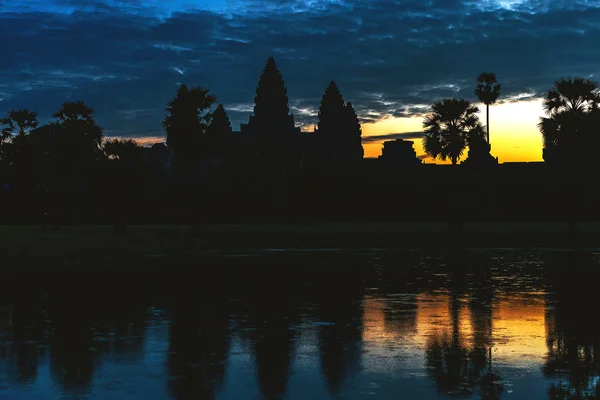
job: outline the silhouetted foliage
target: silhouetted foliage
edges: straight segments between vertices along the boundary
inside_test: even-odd
[[[600,96],[598,83],[587,79],[577,78],[564,78],[556,81],[554,87],[547,92],[543,105],[547,117],[543,117],[538,125],[544,141],[544,160],[549,163],[565,166],[587,165],[593,162],[590,158],[581,156],[581,146],[596,147],[600,144]]]
[[[169,101],[165,117],[162,124],[165,131],[169,148],[173,149],[178,160],[182,162],[196,161],[202,158],[205,154],[205,134],[210,124],[212,116],[210,109],[217,100],[215,96],[209,93],[209,90],[201,87],[194,87],[190,89],[184,84],[179,87],[176,97]]]
[[[600,398],[600,359],[598,355],[600,348],[600,339],[597,334],[600,327],[598,319],[590,317],[588,305],[597,303],[597,283],[600,276],[596,267],[597,263],[589,253],[570,251],[554,256],[549,264],[550,282],[555,293],[551,299],[554,306],[548,310],[546,317],[546,330],[547,358],[543,368],[544,374],[553,381],[548,393],[550,400],[592,400]]]
[[[476,114],[479,110],[467,100],[461,99],[444,99],[433,104],[431,111],[425,118],[423,124],[426,134],[423,144],[425,153],[429,155],[433,158],[439,158],[442,160],[450,159],[453,165],[456,165],[459,159],[463,154],[470,142],[483,135],[483,130]]]
[[[36,180],[36,172],[39,172],[39,157],[36,146],[31,135],[38,126],[37,113],[22,109],[10,111],[7,117],[0,119],[0,126],[2,127],[0,135],[0,156],[12,170],[12,177],[11,181],[13,189],[20,192],[27,191],[31,191],[34,187]]]
[[[489,131],[490,133],[489,122],[489,106],[495,103],[500,95],[501,85],[497,83],[496,74],[484,72],[479,75],[477,79],[477,86],[475,93],[479,100],[486,105],[486,126],[487,134],[486,136],[488,144],[490,142]]]
[[[143,206],[143,197],[144,189],[148,184],[149,168],[143,149],[134,139],[109,139],[104,142],[103,148],[106,158],[101,165],[99,181],[106,207],[115,230],[122,231],[127,223],[127,215],[132,208]]]
[[[52,125],[54,129],[54,134],[52,151],[55,155],[55,161],[58,163],[59,169],[63,173],[65,169],[88,168],[90,165],[101,157],[101,148],[103,136],[103,130],[96,122],[94,114],[94,110],[81,101],[65,102],[53,116],[56,120]]]
[[[27,135],[38,126],[37,113],[22,109],[12,110],[7,117],[0,118],[0,124],[2,128],[0,136],[3,141],[8,140],[12,137],[21,136],[25,136]]]

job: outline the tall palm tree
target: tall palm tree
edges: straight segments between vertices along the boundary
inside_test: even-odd
[[[483,130],[476,114],[479,110],[477,106],[471,104],[468,100],[460,99],[444,99],[433,104],[430,112],[425,118],[423,124],[426,134],[423,144],[425,153],[435,159],[438,158],[444,161],[450,159],[453,165],[456,165],[458,161],[463,154],[468,145],[477,138],[481,138],[483,134]]]
[[[0,157],[4,159],[13,168],[16,175],[14,175],[15,183],[30,187],[34,187],[35,177],[36,156],[31,134],[38,126],[37,113],[24,109],[11,110],[6,117],[0,119]]]
[[[0,118],[0,126],[2,126],[0,137],[5,140],[15,136],[24,136],[28,134],[38,126],[37,113],[29,111],[25,109],[17,109],[9,112],[8,116],[4,118]]]
[[[477,79],[477,86],[475,93],[479,100],[486,105],[486,136],[489,144],[489,106],[495,103],[500,95],[501,85],[497,83],[496,75],[493,73],[488,73],[484,72],[479,75]]]
[[[594,133],[600,121],[600,102],[599,83],[583,78],[568,78],[558,79],[554,85],[547,93],[543,103],[543,107],[547,117],[542,117],[538,126],[542,134],[544,145],[544,157],[546,161],[554,154],[569,158],[571,162],[575,162],[577,157],[577,150],[582,142],[589,145],[598,140]]]
[[[88,106],[82,101],[75,101],[73,102],[65,102],[61,106],[52,116],[56,119],[52,126],[56,132],[54,145],[54,149],[62,166],[69,169],[83,166],[90,162],[96,161],[101,154],[101,148],[103,137],[103,130],[97,123],[95,119],[94,110]]]
[[[217,100],[216,96],[210,94],[208,89],[200,87],[195,87],[189,88],[184,84],[179,87],[175,97],[169,101],[165,116],[162,125],[165,131],[167,138],[167,145],[174,150],[178,158],[187,161],[199,158],[203,149],[203,137],[210,124],[212,117],[210,110],[213,105]]]

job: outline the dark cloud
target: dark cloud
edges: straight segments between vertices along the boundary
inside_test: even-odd
[[[382,135],[375,135],[361,138],[363,143],[376,143],[389,140],[402,139],[420,139],[425,136],[425,132],[407,132],[403,133],[393,133]]]
[[[100,122],[112,135],[160,136],[164,107],[180,83],[209,87],[229,110],[234,129],[247,120],[251,111],[256,85],[267,57],[274,55],[286,80],[291,109],[300,125],[315,124],[319,101],[330,80],[336,80],[346,100],[352,102],[363,123],[383,118],[422,115],[433,101],[449,96],[473,99],[474,79],[482,71],[495,71],[503,86],[502,101],[537,98],[560,76],[598,74],[600,51],[596,41],[600,32],[600,3],[581,0],[431,0],[426,2],[419,0],[339,0],[261,0],[197,1],[199,9],[190,9],[186,0],[172,0],[167,8],[162,1],[54,0],[4,0],[0,6],[0,41],[3,45],[3,55],[0,59],[0,115],[15,107],[27,107],[38,111],[41,118],[48,117],[65,100],[82,99],[95,108]]]

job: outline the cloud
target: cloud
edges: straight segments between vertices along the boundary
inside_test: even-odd
[[[420,139],[425,136],[425,132],[406,132],[404,133],[393,133],[381,135],[376,135],[366,136],[362,137],[362,143],[373,143],[385,141],[389,140],[402,139]]]
[[[167,101],[175,95],[178,82],[208,87],[228,109],[234,130],[250,116],[256,86],[268,55],[274,55],[286,81],[292,111],[299,125],[314,125],[321,96],[332,78],[337,82],[346,101],[352,102],[362,122],[373,122],[383,118],[421,116],[434,101],[448,96],[474,99],[475,78],[481,71],[494,71],[503,85],[502,101],[520,101],[539,97],[558,77],[572,75],[597,76],[600,59],[596,38],[600,35],[600,3],[581,0],[428,0],[371,0],[214,0],[132,1],[98,0],[4,0],[0,9],[0,37],[4,56],[0,58],[0,116],[13,108],[25,107],[38,111],[42,119],[50,117],[63,101],[82,99],[95,109],[99,122],[109,131],[125,135],[162,136],[160,124]]]

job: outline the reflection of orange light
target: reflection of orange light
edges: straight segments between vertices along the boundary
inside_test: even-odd
[[[533,355],[543,357],[546,353],[545,301],[544,297],[534,297],[512,296],[500,298],[497,305],[494,309],[493,320],[494,341],[498,343],[496,347],[499,357],[511,359],[512,358],[529,356]]]
[[[363,305],[364,309],[363,316],[363,341],[368,342],[383,342],[395,339],[397,337],[394,332],[387,330],[385,326],[384,306],[384,302],[378,299],[369,297],[365,297]]]
[[[450,313],[450,295],[439,293],[441,294],[422,294],[418,296],[417,301],[418,306],[417,321],[418,342],[424,346],[429,337],[438,335],[448,337],[452,336],[452,321]],[[471,322],[471,314],[466,303],[459,299],[458,314],[458,330],[460,338],[464,339],[472,336],[473,329]]]
[[[544,357],[546,353],[545,300],[540,293],[527,296],[521,295],[501,296],[496,299],[492,308],[492,337],[494,360],[500,359],[508,363],[520,362],[529,360],[535,361]],[[364,304],[363,325],[364,323],[363,339],[366,343],[378,347],[386,348],[391,343],[399,341],[410,344],[413,350],[424,351],[430,338],[450,338],[453,332],[452,319],[450,313],[450,295],[446,293],[417,294],[416,328],[405,332],[397,332],[386,326],[384,315],[385,300],[372,297],[365,297]],[[458,301],[458,333],[463,346],[472,350],[474,344],[474,327],[472,323],[472,314],[469,308],[468,297],[462,296]]]

